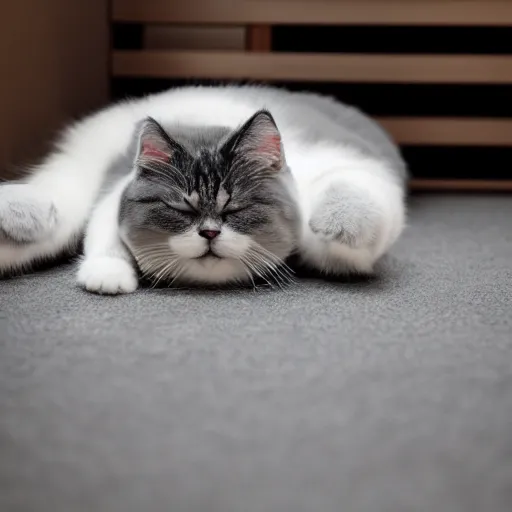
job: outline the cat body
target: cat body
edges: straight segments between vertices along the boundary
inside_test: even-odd
[[[186,87],[116,104],[83,120],[67,130],[53,153],[21,182],[0,186],[0,274],[29,269],[35,262],[54,258],[63,252],[74,251],[85,232],[84,250],[77,281],[89,291],[104,293],[134,292],[138,285],[137,269],[155,280],[209,284],[251,281],[258,277],[279,282],[285,272],[280,264],[293,253],[305,264],[326,273],[370,272],[376,260],[392,245],[403,229],[405,218],[404,187],[407,169],[396,147],[382,129],[357,110],[325,97],[271,88],[250,86],[242,87]]]

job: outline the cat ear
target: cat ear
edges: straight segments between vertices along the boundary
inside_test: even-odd
[[[285,165],[285,160],[281,137],[279,131],[271,114],[266,110],[260,110],[255,114],[239,129],[232,136],[225,145],[225,149],[242,165],[247,164],[254,164],[276,172],[280,171]]]
[[[142,124],[139,132],[137,160],[137,163],[141,164],[153,162],[169,162],[172,158],[174,153],[178,148],[178,144],[171,140],[159,123],[149,116]]]

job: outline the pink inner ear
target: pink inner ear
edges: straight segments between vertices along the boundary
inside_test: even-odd
[[[150,142],[144,142],[142,148],[142,156],[148,157],[165,161],[169,159],[170,155],[161,150],[156,147]]]
[[[268,135],[262,138],[261,142],[257,149],[259,152],[268,153],[278,156],[280,152],[281,142],[281,137],[276,134]]]

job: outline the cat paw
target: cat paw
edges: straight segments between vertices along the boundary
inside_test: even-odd
[[[313,233],[322,239],[329,242],[338,242],[354,249],[371,246],[376,240],[379,221],[381,214],[378,208],[365,191],[352,188],[347,188],[340,185],[331,185],[321,196],[315,206],[309,221],[309,227]]]
[[[0,186],[0,237],[19,244],[34,243],[50,236],[57,223],[57,210],[52,202],[42,197],[38,190],[27,184],[9,184]]]
[[[80,265],[79,271],[77,277],[77,283],[90,292],[101,294],[114,295],[134,292],[138,286],[138,278],[135,270],[131,264],[124,259],[115,257],[97,257],[95,258],[85,259]]]

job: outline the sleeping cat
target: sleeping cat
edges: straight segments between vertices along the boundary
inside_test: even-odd
[[[29,270],[33,264],[75,250],[85,232],[84,249],[77,276],[78,283],[89,291],[108,294],[129,293],[137,289],[141,274],[157,282],[220,285],[230,283],[252,283],[259,278],[279,284],[289,279],[284,261],[294,253],[304,264],[328,274],[371,271],[376,260],[392,245],[403,229],[405,216],[404,191],[406,168],[397,148],[375,123],[355,109],[326,97],[263,87],[239,87],[187,87],[117,104],[95,114],[68,128],[55,151],[22,182],[0,185],[0,274]]]

